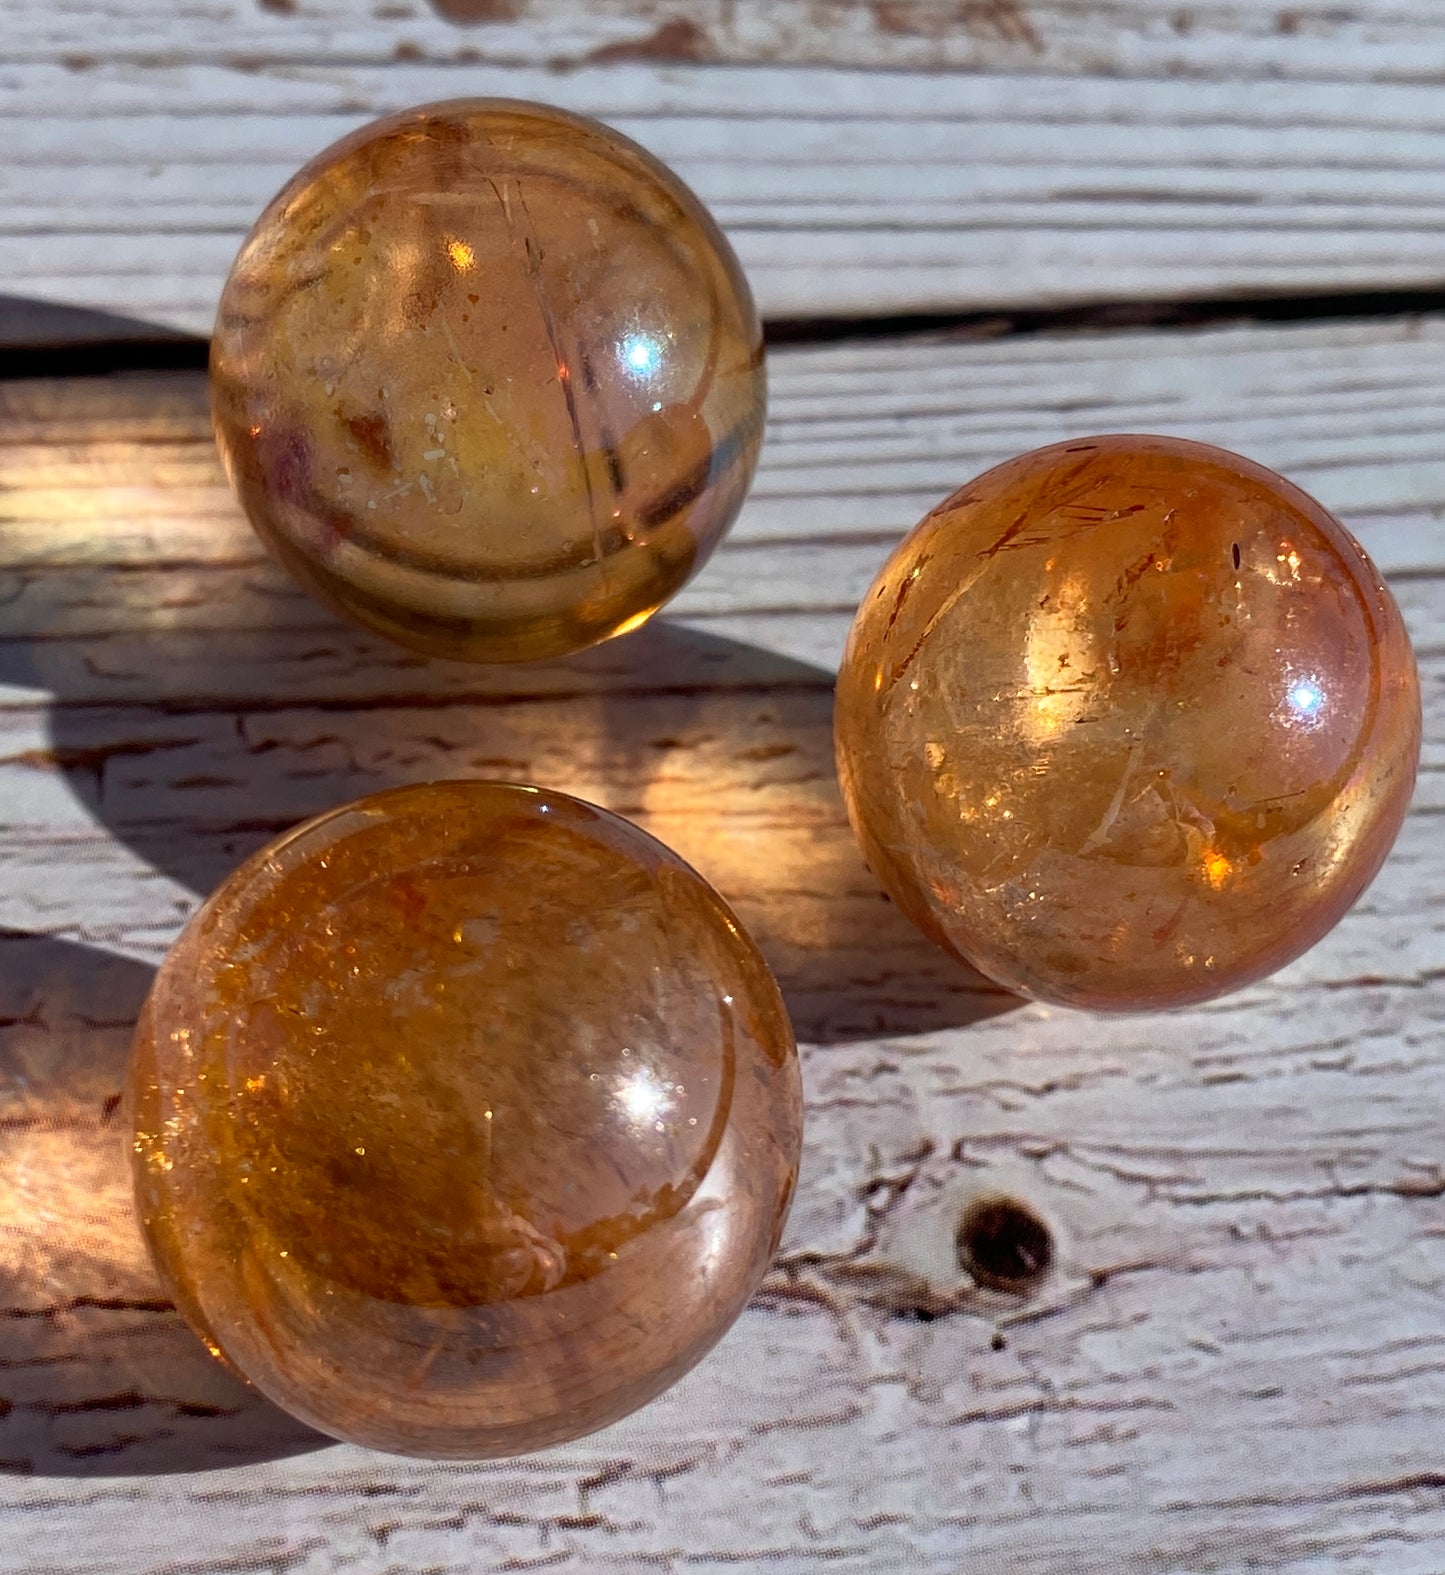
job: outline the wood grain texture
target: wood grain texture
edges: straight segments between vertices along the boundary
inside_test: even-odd
[[[422,661],[336,624],[266,562],[223,489],[195,373],[0,385],[0,1412],[0,1569],[29,1572],[618,1570],[979,1571],[1050,1575],[1247,1572],[1437,1575],[1445,1529],[1445,1158],[1439,1044],[1445,1010],[1445,543],[1442,320],[1274,330],[841,345],[774,356],[772,416],[756,496],[706,572],[660,623],[577,659],[504,673]],[[532,777],[630,813],[692,860],[738,907],[778,970],[803,1041],[810,1122],[803,1182],[781,1258],[763,1293],[712,1359],[646,1412],[588,1441],[507,1465],[439,1468],[323,1445],[226,1378],[160,1301],[130,1216],[114,1100],[136,1003],[183,915],[240,854],[300,815],[364,791],[437,773]],[[1338,931],[1279,977],[1200,1011],[1115,1021],[1016,1003],[936,954],[886,904],[852,848],[831,774],[831,675],[853,605],[898,533],[944,492],[1005,454],[1073,433],[1133,428],[1204,436],[1284,469],[1344,515],[1392,579],[1417,643],[1426,695],[1426,754],[1416,806],[1385,872]],[[983,1190],[1028,1200],[1054,1232],[1056,1267],[1030,1296],[983,1290],[958,1265],[959,1214]]]
[[[366,118],[406,104],[473,93],[539,98],[607,119],[677,166],[730,232],[771,317],[941,311],[1047,303],[1438,286],[1445,208],[1437,173],[1445,159],[1445,17],[1425,0],[1365,4],[1043,0],[714,0],[700,5],[614,0],[412,0],[366,5],[354,0],[9,0],[0,59],[0,116],[9,155],[0,169],[0,280],[7,291],[205,332],[235,246],[264,203],[304,159]]]

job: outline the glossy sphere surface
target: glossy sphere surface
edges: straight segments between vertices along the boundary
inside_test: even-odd
[[[736,257],[702,206],[678,178],[629,140],[601,125],[537,105],[475,99],[423,107],[368,125],[319,155],[268,206],[242,248],[222,296],[212,349],[212,407],[221,453],[242,504],[260,535],[303,581],[340,610],[387,635],[435,654],[489,661],[544,657],[581,648],[641,622],[674,593],[709,553],[742,504],[760,444],[765,394],[761,327]]]
[[[478,1458],[512,1454],[575,1437],[621,1417],[663,1390],[708,1351],[745,1305],[775,1250],[795,1177],[801,1122],[797,1061],[785,1008],[763,959],[709,885],[661,845],[620,818],[559,794],[502,784],[446,783],[385,792],[307,823],[246,863],[193,918],[163,965],[138,1025],[131,1070],[137,1203],[156,1263],[182,1311],[213,1348],[270,1398],[319,1430],[401,1454]]]
[[[901,907],[932,936],[1008,987],[1063,1004],[1118,1010],[1178,1005],[1212,997],[1276,970],[1327,933],[1369,882],[1388,852],[1408,805],[1420,747],[1420,699],[1413,656],[1397,606],[1358,544],[1320,505],[1271,471],[1223,450],[1163,437],[1109,436],[1055,445],[1010,461],[968,484],[927,516],[891,557],[858,612],[840,677],[836,723],[839,767],[851,819],[873,869]]]

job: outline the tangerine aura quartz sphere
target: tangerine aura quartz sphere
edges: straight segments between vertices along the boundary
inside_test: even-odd
[[[766,397],[761,330],[745,278],[727,242],[693,193],[637,144],[601,125],[537,104],[469,99],[409,110],[364,127],[316,157],[268,206],[242,247],[221,299],[211,352],[213,415],[221,456],[256,531],[299,578],[339,610],[402,642],[439,655],[489,661],[556,656],[642,623],[702,564],[739,509],[756,463]]]
[[[659,1393],[702,1357],[741,1311],[775,1251],[799,1161],[801,1106],[796,1051],[780,994],[759,953],[712,888],[666,848],[618,817],[560,794],[512,785],[452,782],[387,791],[310,821],[253,857],[196,913],[161,968],[137,1028],[130,1078],[137,1202],[154,1259],[179,1308],[214,1351],[280,1406],[328,1434],[381,1449],[433,1457],[494,1458],[573,1438],[621,1417]]]
[[[1059,1003],[1120,1011],[1198,1002],[1262,977],[1302,952],[1334,926],[1381,866],[1407,810],[1420,747],[1420,699],[1412,652],[1397,606],[1359,545],[1315,500],[1261,466],[1222,450],[1166,437],[1108,436],[1054,445],[1009,461],[965,486],[929,514],[892,555],[858,611],[839,680],[836,725],[839,768],[851,820],[874,871],[901,907],[931,936],[1007,987]]]

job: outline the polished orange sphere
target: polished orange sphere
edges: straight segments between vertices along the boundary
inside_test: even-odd
[[[340,611],[393,638],[434,654],[484,661],[554,657],[641,624],[706,560],[739,509],[756,463],[766,399],[761,328],[741,267],[718,227],[678,177],[625,137],[597,123],[536,104],[465,99],[414,109],[364,127],[315,158],[270,204],[243,245],[222,296],[211,349],[213,412],[220,453],[255,530],[300,579]]]
[[[312,820],[254,856],[193,917],[162,966],[137,1028],[129,1080],[138,1207],[157,1267],[178,1306],[216,1355],[302,1421],[344,1440],[413,1455],[474,1458],[510,1455],[588,1433],[643,1405],[698,1361],[734,1321],[763,1275],[778,1242],[799,1159],[802,1096],[791,1028],[776,985],[758,951],[714,890],[670,851],[621,818],[561,794],[506,784],[450,782],[384,792]]]
[[[1196,1003],[1263,977],[1306,950],[1338,921],[1380,868],[1408,808],[1420,747],[1420,697],[1412,650],[1397,606],[1361,547],[1325,509],[1287,481],[1245,458],[1205,445],[1164,437],[1105,436],[1054,445],[1009,461],[961,488],[923,520],[889,559],[858,612],[837,684],[837,759],[850,818],[872,868],[894,899],[931,936],[1005,986],[1046,1000],[1109,1011]]]

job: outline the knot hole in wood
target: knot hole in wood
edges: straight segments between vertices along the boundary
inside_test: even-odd
[[[1053,1235],[1048,1226],[1027,1204],[1003,1195],[992,1194],[972,1200],[963,1211],[959,1221],[955,1242],[959,1266],[981,1285],[1001,1291],[1023,1292],[1038,1282],[1048,1273],[1054,1259]]]

